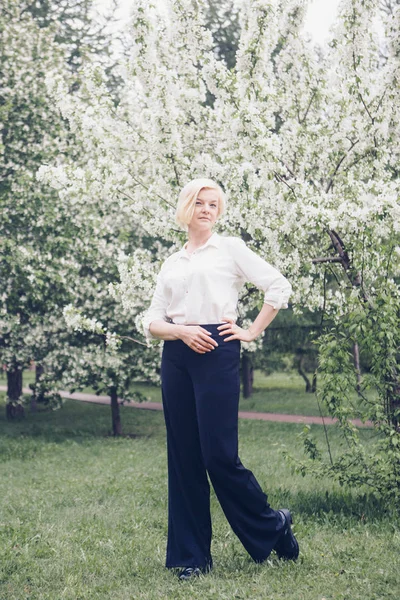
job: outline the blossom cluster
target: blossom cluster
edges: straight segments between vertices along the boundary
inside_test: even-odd
[[[278,3],[262,0],[242,2],[240,42],[235,69],[230,70],[214,56],[210,32],[205,28],[202,3],[191,0],[166,0],[162,8],[152,2],[137,0],[130,25],[131,39],[130,59],[120,67],[125,85],[119,106],[112,104],[98,68],[87,69],[81,96],[65,98],[62,80],[52,85],[64,114],[84,145],[88,160],[85,169],[68,162],[42,171],[42,176],[54,181],[61,193],[81,206],[102,205],[104,214],[115,213],[115,206],[136,230],[143,243],[137,250],[119,253],[120,283],[112,287],[126,308],[138,317],[148,304],[155,276],[166,255],[181,244],[183,237],[174,222],[174,209],[180,188],[193,177],[208,176],[221,183],[228,194],[228,210],[217,226],[221,231],[244,238],[249,246],[282,271],[293,284],[295,309],[322,310],[340,317],[351,285],[337,259],[329,231],[339,234],[354,269],[370,289],[399,274],[399,180],[398,176],[400,123],[399,68],[400,10],[383,18],[375,1],[343,0],[328,52],[318,53],[302,32],[307,3],[289,0]],[[372,24],[380,17],[384,34],[385,61]],[[254,306],[254,299],[245,294],[244,317]]]

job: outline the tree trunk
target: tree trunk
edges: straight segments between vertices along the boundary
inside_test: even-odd
[[[356,371],[357,383],[356,387],[358,394],[361,390],[361,373],[360,362],[359,347],[357,342],[355,342],[353,346],[353,355],[355,371]]]
[[[366,307],[373,308],[373,306],[364,287],[361,273],[355,269],[342,241],[339,235],[333,230],[328,230],[328,234],[331,238],[332,244],[339,256],[339,260],[352,286],[356,288],[360,288],[361,297]],[[388,381],[391,385],[392,392],[388,395],[385,409],[388,418],[395,428],[399,429],[399,422],[397,417],[394,413],[400,405],[400,378],[397,372],[388,376]],[[331,262],[332,259],[329,257],[324,259],[316,259],[312,262]]]
[[[304,380],[306,384],[306,393],[313,393],[314,389],[313,390],[313,385],[310,381],[307,375],[303,369],[304,356],[299,356],[298,361],[297,368],[298,372]]]
[[[384,378],[386,382],[392,384],[386,389],[388,389],[385,401],[385,411],[388,418],[393,425],[396,431],[400,432],[400,421],[397,412],[400,408],[400,385],[396,377],[396,383],[393,387],[393,378],[388,375]]]
[[[317,374],[318,373],[314,372],[312,382],[312,387],[311,392],[314,393],[316,392],[317,388]]]
[[[31,412],[36,412],[37,410],[37,406],[38,388],[39,380],[41,376],[44,372],[44,368],[42,364],[36,364],[35,373],[35,389],[31,397],[30,408]]]
[[[16,369],[7,372],[7,393],[8,401],[6,405],[6,415],[8,419],[13,419],[24,416],[24,408],[19,402],[22,395],[22,386],[23,382],[22,375],[22,370]]]
[[[251,359],[246,351],[244,351],[242,357],[242,378],[243,394],[244,398],[248,398],[252,395],[253,391],[253,378],[254,378],[252,362]]]
[[[118,400],[117,388],[112,388],[110,395],[111,402],[112,424],[113,435],[118,436],[122,434],[122,431],[120,415],[120,409],[119,405]]]

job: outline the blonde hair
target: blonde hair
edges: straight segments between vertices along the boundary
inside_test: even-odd
[[[193,216],[196,201],[199,194],[202,189],[215,189],[218,193],[218,217],[224,213],[226,201],[225,195],[221,187],[217,183],[210,179],[202,178],[198,178],[187,183],[183,188],[179,194],[175,217],[177,224],[186,230]]]

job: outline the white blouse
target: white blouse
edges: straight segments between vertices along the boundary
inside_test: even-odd
[[[144,332],[147,340],[156,339],[149,331],[150,323],[155,320],[171,320],[177,324],[212,324],[221,323],[224,317],[237,318],[236,310],[239,292],[245,282],[251,282],[264,292],[264,302],[271,305],[276,309],[287,308],[287,302],[292,290],[289,282],[281,273],[248,248],[240,238],[221,236],[214,232],[204,245],[189,254],[184,247],[170,256],[163,264],[157,278],[156,288],[150,306],[143,319]]]

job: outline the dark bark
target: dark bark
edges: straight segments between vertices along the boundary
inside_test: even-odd
[[[315,393],[317,390],[317,374],[318,373],[314,372],[312,382],[312,390],[311,388],[312,393]]]
[[[242,357],[242,384],[243,394],[244,398],[248,398],[252,395],[253,391],[253,381],[254,377],[252,361],[247,352],[244,351]]]
[[[353,353],[354,365],[356,373],[357,381],[356,387],[358,394],[361,390],[361,373],[360,362],[359,347],[357,342],[355,342],[353,346]]]
[[[324,263],[339,262],[342,266],[352,286],[355,287],[360,288],[362,300],[368,305],[371,306],[370,300],[363,285],[361,273],[355,269],[343,242],[338,234],[333,230],[326,230],[331,240],[333,248],[337,253],[339,257],[332,257],[332,256],[314,259],[312,262],[316,264],[319,263]]]
[[[338,234],[333,230],[326,230],[331,240],[332,244],[340,259],[340,262],[352,286],[360,289],[360,296],[366,310],[373,309],[373,306],[364,287],[361,273],[354,268],[352,261],[346,249],[345,245]],[[400,377],[398,372],[393,372],[387,379],[389,384],[388,389],[390,390],[387,395],[385,410],[388,418],[397,430],[399,427],[399,420],[394,412],[400,407]],[[332,257],[327,257],[324,259],[317,259],[316,262],[331,262]],[[360,371],[357,374],[358,383],[357,387],[358,389],[360,381],[358,378]],[[354,354],[355,360],[355,367],[357,372],[356,357]]]
[[[353,287],[360,288],[361,292],[361,298],[366,304],[371,305],[370,301],[363,284],[361,273],[354,269],[353,264],[348,254],[343,242],[335,230],[328,230],[328,233],[331,239],[333,247],[338,254],[343,268],[350,282]]]
[[[111,402],[112,424],[113,435],[118,436],[122,434],[122,429],[120,415],[120,409],[119,405],[118,400],[117,388],[112,388],[110,395]]]
[[[22,395],[22,387],[23,383],[22,376],[22,370],[16,369],[7,372],[7,395],[10,401],[15,402],[19,401],[19,400]]]
[[[35,373],[35,389],[32,394],[30,404],[30,408],[31,412],[36,412],[37,410],[37,400],[38,396],[37,392],[40,378],[44,373],[44,369],[43,365],[40,364],[36,364]]]
[[[385,401],[385,411],[390,422],[394,427],[398,431],[400,431],[400,421],[399,417],[397,413],[400,408],[400,385],[398,382],[398,378],[387,376],[384,378],[387,385],[387,391]]]
[[[23,382],[22,375],[22,370],[14,369],[7,372],[7,393],[8,401],[6,405],[6,415],[8,419],[13,419],[24,416],[24,408],[19,402],[22,395],[22,386]]]
[[[314,382],[314,377],[312,384],[311,382],[303,368],[304,362],[304,355],[302,355],[298,357],[297,364],[297,368],[298,372],[304,380],[306,385],[306,393],[313,393],[314,389],[313,390]]]

